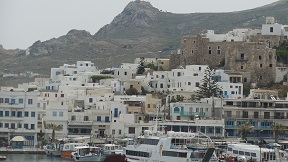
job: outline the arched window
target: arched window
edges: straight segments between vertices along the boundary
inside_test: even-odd
[[[177,107],[174,108],[174,113],[179,113],[180,109]]]

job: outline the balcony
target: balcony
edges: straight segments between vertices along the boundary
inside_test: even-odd
[[[246,119],[253,120],[257,120],[261,119],[261,120],[265,119],[263,120],[268,119],[288,119],[288,116],[272,116],[260,115],[256,116],[252,115],[231,115],[231,116],[226,114],[225,113],[224,118],[229,119],[237,120],[240,119]]]
[[[0,108],[10,108],[17,109],[15,108],[24,109],[24,104],[12,103],[0,103]]]
[[[178,113],[182,116],[203,116],[201,117],[205,116],[205,112],[196,112],[182,111],[180,111],[176,112],[178,111],[174,112],[174,113]]]

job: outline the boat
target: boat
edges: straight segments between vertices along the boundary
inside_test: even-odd
[[[115,144],[104,144],[103,148],[102,146],[103,154],[109,155],[112,154],[121,154],[119,155],[123,154],[123,149],[121,145]]]
[[[201,145],[201,149],[198,147],[192,147],[194,139],[200,140],[198,133],[184,132],[175,132],[171,131],[167,132],[168,131],[162,132],[158,131],[155,133],[153,133],[149,130],[145,130],[143,135],[138,137],[135,141],[133,145],[128,145],[124,148],[124,152],[128,161],[135,162],[141,162],[139,161],[150,162],[154,161],[161,162],[169,162],[173,161],[182,162],[203,162],[201,161],[209,162],[207,161],[214,162],[218,162],[218,158],[216,156],[214,152],[215,148],[211,139],[208,137],[211,140],[205,140],[208,141],[205,145]],[[191,146],[188,149],[187,145]]]
[[[63,146],[63,144],[51,144],[44,147],[44,148],[46,155],[51,156],[61,157],[61,150]]]
[[[285,156],[285,152],[276,148],[276,147],[272,149],[268,148],[264,148],[257,146],[259,145],[255,145],[244,143],[238,143],[234,144],[228,144],[226,154],[226,158],[233,159],[236,161],[238,160],[239,162],[239,159],[243,159],[243,161],[248,161],[246,160],[255,161],[267,161],[272,162],[281,161],[285,161],[286,157]]]
[[[72,159],[72,152],[75,152],[76,151],[75,147],[80,146],[90,146],[86,143],[66,143],[63,145],[63,149],[61,151],[61,157],[69,159]]]
[[[6,156],[2,155],[0,155],[0,161],[2,161],[6,160]]]
[[[83,146],[78,146],[74,148],[76,149],[76,151],[72,153],[73,158],[75,162],[88,162],[86,161],[95,162],[100,162],[104,161],[106,157],[102,152],[101,147]]]

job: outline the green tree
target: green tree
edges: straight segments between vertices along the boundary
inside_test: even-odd
[[[55,140],[55,131],[60,131],[64,128],[63,127],[62,125],[57,125],[53,123],[49,124],[46,124],[44,121],[44,125],[45,129],[52,129],[52,142],[56,141]]]
[[[140,93],[136,90],[138,89],[136,89],[132,87],[132,88],[127,89],[125,92],[127,95],[137,95]]]
[[[93,75],[92,77],[91,75],[92,82],[95,83],[99,82],[101,79],[105,79],[114,78],[110,76],[98,75]]]
[[[149,64],[144,67],[146,67],[156,71],[158,70],[158,67],[153,64],[154,63],[149,63]]]
[[[274,136],[275,142],[278,143],[279,134],[280,135],[284,133],[285,126],[282,124],[275,122],[270,126],[273,132]]]
[[[249,122],[245,122],[247,123],[242,123],[244,124],[240,125],[240,129],[241,137],[242,139],[247,141],[247,133],[251,131],[253,129],[253,125],[252,127],[251,124]]]
[[[202,81],[202,84],[199,85],[199,90],[197,92],[197,97],[198,99],[205,98],[209,98],[213,96],[215,97],[219,97],[222,90],[217,83],[213,78],[213,77],[215,74],[215,70],[213,69],[211,70],[208,66],[206,70],[205,68],[205,73],[204,78],[200,81]]]
[[[145,71],[144,58],[145,57],[141,57],[140,59],[140,63],[138,64],[140,64],[137,69],[137,72],[135,73],[139,74],[143,74]]]

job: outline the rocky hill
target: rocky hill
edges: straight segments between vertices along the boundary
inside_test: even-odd
[[[16,54],[7,54],[5,49],[0,50],[0,69],[6,69],[16,72],[22,72],[26,70],[32,71],[37,73],[49,75],[51,67],[57,67],[67,63],[73,64],[78,60],[91,60],[100,68],[112,66],[124,62],[131,62],[137,57],[169,57],[170,52],[179,48],[180,40],[181,36],[189,34],[197,34],[209,29],[215,30],[216,33],[223,33],[236,28],[260,28],[261,24],[265,22],[265,17],[270,16],[274,16],[277,21],[282,24],[288,24],[288,0],[281,0],[275,3],[254,9],[236,12],[218,13],[202,13],[176,14],[168,12],[164,12],[152,6],[149,2],[141,1],[133,1],[129,3],[119,15],[117,15],[111,23],[101,28],[96,34],[92,35],[86,31],[73,29],[66,34],[58,38],[53,38],[43,42],[37,41],[26,50],[18,50]]]

